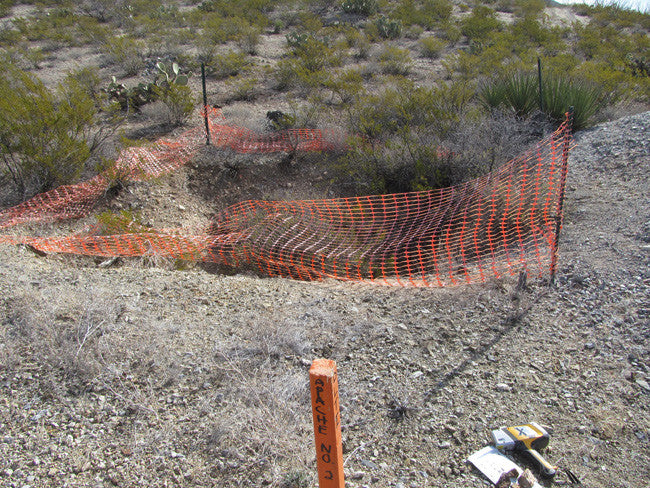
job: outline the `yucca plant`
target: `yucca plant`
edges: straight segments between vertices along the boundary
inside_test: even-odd
[[[611,97],[599,86],[584,80],[571,78],[564,76],[552,76],[543,81],[543,89],[544,111],[551,119],[559,123],[565,118],[565,114],[570,106],[574,107],[573,126],[574,131],[580,130],[593,124],[599,113],[611,103]]]
[[[480,101],[486,109],[502,109],[513,112],[517,117],[529,117],[537,108],[541,108],[549,118],[558,123],[562,122],[570,106],[574,106],[574,113],[573,126],[574,130],[580,130],[592,124],[599,113],[613,101],[612,96],[607,94],[601,87],[582,79],[553,74],[549,74],[544,77],[542,83],[542,107],[539,106],[539,81],[535,73],[517,72],[498,79],[486,82],[479,90],[478,95]]]
[[[537,79],[535,75],[528,73],[518,72],[507,76],[503,77],[495,81],[484,84],[479,91],[479,97],[484,106],[491,108],[504,108],[511,109],[518,117],[527,117],[537,108],[539,99]]]

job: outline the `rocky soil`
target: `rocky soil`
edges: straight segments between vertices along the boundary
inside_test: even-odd
[[[650,478],[650,269],[649,140],[650,112],[604,124],[578,134],[571,157],[556,287],[539,280],[518,288],[516,278],[450,289],[396,289],[332,282],[300,282],[151,259],[126,260],[107,266],[89,258],[55,255],[40,258],[24,248],[0,247],[0,487],[304,487],[317,486],[307,374],[311,360],[320,356],[335,359],[339,368],[346,479],[348,487],[479,487],[491,484],[464,460],[488,443],[491,428],[535,421],[549,428],[552,440],[544,455],[553,463],[578,475],[585,488],[644,488]],[[211,202],[201,191],[205,186],[196,173],[210,158],[205,153],[194,165],[161,181],[131,186],[108,205],[113,209],[136,208],[155,225],[195,225],[236,198],[302,195],[311,191],[301,172],[288,170],[280,185],[272,186],[270,174],[277,163],[270,157],[233,175],[224,168],[213,169],[222,196]],[[567,477],[561,472],[543,487],[567,485]],[[269,181],[254,179],[268,173]]]

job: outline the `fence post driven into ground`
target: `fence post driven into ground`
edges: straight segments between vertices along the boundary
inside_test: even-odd
[[[345,488],[344,476],[342,452],[341,422],[340,420],[337,370],[335,361],[326,359],[316,359],[312,363],[309,373],[310,377],[310,384],[318,476],[320,488]]]
[[[566,114],[566,123],[563,136],[563,143],[562,162],[560,182],[560,189],[557,212],[555,233],[551,259],[550,276],[550,283],[553,284],[555,280],[559,239],[561,231],[563,219],[563,207],[568,167],[568,159],[573,127],[574,108],[572,105]]]
[[[207,94],[206,87],[205,64],[201,63],[202,88],[203,102],[203,110],[205,127],[206,135],[206,145],[210,145],[210,131],[208,117]]]
[[[543,94],[542,73],[541,60],[538,56],[537,60],[538,68],[538,91],[539,105],[539,109],[542,113],[544,111],[543,102]]]

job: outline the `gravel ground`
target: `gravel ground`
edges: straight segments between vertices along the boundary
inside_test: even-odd
[[[209,267],[136,259],[101,268],[93,259],[67,256],[38,257],[24,248],[0,247],[0,487],[232,487],[241,486],[304,487],[316,485],[307,371],[312,359],[322,356],[338,361],[346,474],[348,487],[482,487],[490,484],[464,460],[488,442],[491,428],[535,421],[549,428],[552,437],[544,455],[554,464],[571,469],[588,488],[645,487],[650,476],[650,372],[649,355],[650,280],[649,143],[650,112],[607,123],[578,134],[571,154],[557,286],[535,281],[522,288],[512,279],[450,289],[392,289],[332,282],[309,283],[224,273]],[[129,188],[113,205],[139,202],[146,214],[146,203],[164,202],[194,215],[208,215],[211,208],[187,189],[193,188],[190,168],[163,181]],[[543,487],[567,484],[562,472]]]

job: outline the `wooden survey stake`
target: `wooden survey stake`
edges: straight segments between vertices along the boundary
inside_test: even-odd
[[[316,359],[312,363],[309,373],[313,415],[315,442],[319,484],[319,488],[344,488],[345,484],[344,479],[340,414],[339,409],[338,379],[335,361],[326,359]]]

